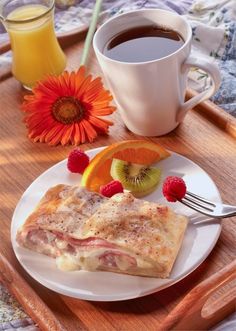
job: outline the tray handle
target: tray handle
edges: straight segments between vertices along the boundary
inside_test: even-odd
[[[227,283],[236,279],[236,259],[232,263],[202,282],[190,291],[178,305],[168,315],[158,329],[159,331],[178,330],[207,330],[214,325],[221,321],[227,316],[235,311],[236,305],[236,293],[235,288],[229,292],[226,293],[220,297],[220,301],[225,303],[223,306],[218,303],[221,308],[207,314],[207,309],[205,309],[204,305],[212,293]]]
[[[56,331],[67,331],[62,325],[56,318],[52,312],[44,303],[40,298],[30,287],[26,282],[19,274],[10,264],[4,256],[0,252],[0,280],[4,284],[11,294],[13,294],[18,301],[33,320],[39,327],[43,331],[47,331],[51,330]]]

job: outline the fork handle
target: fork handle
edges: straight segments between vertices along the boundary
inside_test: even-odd
[[[224,218],[229,217],[231,217],[236,216],[236,206],[223,204],[223,212],[227,215],[223,216]]]
[[[225,215],[222,217],[220,218],[227,218],[236,216],[236,212],[229,212],[229,213]]]

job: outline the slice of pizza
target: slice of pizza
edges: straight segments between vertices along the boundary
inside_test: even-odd
[[[18,232],[17,239],[19,244],[35,251],[55,257],[58,268],[65,270],[77,270],[81,269],[93,271],[98,270],[116,272],[135,275],[165,278],[169,276],[182,242],[187,223],[186,217],[177,214],[168,207],[134,198],[130,193],[120,193],[108,199],[96,193],[89,192],[82,188],[60,185],[49,190],[35,211],[29,217]]]

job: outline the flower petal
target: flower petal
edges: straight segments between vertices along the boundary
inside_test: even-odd
[[[107,133],[109,125],[113,125],[113,122],[103,119],[98,118],[96,117],[92,117],[92,115],[89,119],[89,121],[92,125],[96,127],[96,129],[100,131],[101,132]]]
[[[81,123],[81,124],[83,127],[86,135],[89,141],[90,142],[91,142],[97,137],[97,133],[96,131],[90,123],[86,120],[82,120]]]
[[[81,142],[81,137],[80,128],[78,123],[75,123],[74,126],[75,133],[74,134],[74,143],[75,145],[79,145]]]
[[[63,136],[61,140],[61,144],[64,145],[65,145],[70,141],[72,133],[73,133],[73,125],[71,125],[67,127],[66,131]]]

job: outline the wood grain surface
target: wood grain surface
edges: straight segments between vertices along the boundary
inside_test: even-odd
[[[197,111],[209,121],[210,121],[234,138],[236,138],[236,118],[234,117],[233,117],[224,110],[219,107],[210,101],[205,101],[196,106],[194,110]],[[191,98],[197,94],[198,93],[190,89],[188,89],[186,95],[187,99]]]
[[[225,316],[235,311],[236,305],[236,290],[235,286],[236,274],[236,260],[198,285],[186,295],[186,296],[165,319],[158,328],[158,331],[177,330],[208,330],[217,323],[223,320]],[[230,284],[231,280],[235,281],[227,292],[227,298],[222,295],[217,300],[213,300],[214,304],[209,305],[208,301],[212,293],[226,284]]]
[[[1,196],[0,213],[1,218],[0,237],[0,250],[2,254],[25,280],[48,307],[66,330],[91,330],[106,331],[117,330],[141,330],[154,331],[167,315],[192,288],[233,261],[236,255],[236,218],[224,219],[222,223],[222,232],[216,246],[204,262],[192,273],[186,278],[169,288],[145,297],[124,302],[91,302],[74,299],[54,293],[40,285],[25,272],[16,260],[11,246],[10,235],[10,227],[12,214],[18,201],[25,190],[40,174],[53,165],[67,157],[73,147],[50,147],[45,144],[33,143],[28,140],[26,128],[22,122],[23,117],[20,107],[24,92],[18,82],[14,78],[10,77],[0,83],[1,96],[0,101],[0,187]],[[235,168],[236,162],[236,141],[228,132],[207,119],[201,111],[190,111],[181,125],[174,131],[162,137],[149,139],[192,160],[205,170],[215,182],[225,203],[236,204],[235,192],[236,188]],[[115,123],[108,136],[101,136],[93,144],[85,144],[80,147],[85,150],[110,144],[119,140],[144,138],[127,131],[120,117],[119,112],[115,112],[111,117]],[[83,43],[79,41],[76,45],[68,47],[66,51],[68,58],[68,69],[78,69]],[[93,53],[91,53],[89,64],[90,71],[95,74],[101,73]]]

